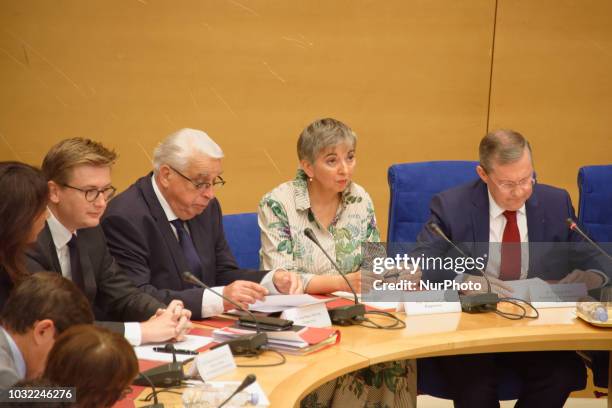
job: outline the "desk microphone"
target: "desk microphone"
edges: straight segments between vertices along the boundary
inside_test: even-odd
[[[232,394],[224,401],[217,407],[219,408],[223,407],[226,403],[227,403],[237,394],[249,386],[256,381],[256,376],[253,374],[248,374],[242,382]]]
[[[154,403],[149,405],[144,406],[143,408],[164,408],[164,404],[159,404],[157,396],[157,392],[154,384],[149,377],[149,376],[142,372],[140,373],[139,374],[139,378],[140,377],[145,380],[145,381],[151,388],[154,401]],[[136,384],[136,382],[133,383]]]
[[[190,272],[186,271],[182,273],[183,280],[187,282],[208,290],[233,305],[238,309],[248,314],[255,323],[257,333],[245,335],[239,337],[220,344],[221,345],[228,344],[231,350],[234,355],[256,355],[260,353],[262,348],[268,341],[266,333],[261,331],[258,320],[255,317],[249,310],[244,308],[234,301],[212,289],[201,281]]]
[[[167,344],[166,347],[173,356],[173,362],[156,367],[155,367],[144,372],[132,382],[133,384],[143,386],[155,385],[159,387],[164,387],[177,386],[181,385],[184,379],[183,364],[182,362],[177,362],[176,357],[176,353],[173,344]]]
[[[468,295],[461,295],[460,298],[462,310],[469,313],[474,313],[492,311],[497,309],[497,304],[499,300],[499,296],[495,293],[491,293],[491,284],[485,273],[482,269],[477,268],[477,270],[484,278],[487,284],[487,293],[483,293]],[[465,259],[469,257],[463,250],[447,237],[438,224],[432,221],[427,224],[427,228],[442,238],[461,254]]]
[[[354,296],[354,305],[342,306],[329,310],[330,318],[334,324],[343,325],[350,325],[354,323],[353,320],[363,320],[365,313],[365,306],[358,301],[358,297],[356,292],[347,278],[335,262],[324,249],[314,234],[311,228],[306,228],[304,231],[304,235],[308,238],[321,250],[345,281],[349,287]]]
[[[594,247],[602,254],[610,260],[612,261],[612,256],[609,254],[588,236],[577,224],[577,223],[572,220],[572,218],[566,218],[566,222],[570,230],[577,232],[579,235]]]

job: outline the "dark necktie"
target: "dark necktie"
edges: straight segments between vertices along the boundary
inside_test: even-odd
[[[521,267],[521,246],[520,235],[517,223],[516,211],[506,211],[503,213],[507,221],[503,234],[501,252],[500,275],[500,280],[516,280],[520,279]]]
[[[84,293],[84,283],[78,247],[77,244],[77,236],[73,233],[72,237],[68,243],[70,258],[71,279],[75,285],[81,289]]]
[[[202,277],[201,268],[202,268],[200,258],[194,245],[190,235],[187,231],[182,220],[178,219],[171,221],[176,230],[178,237],[179,243],[182,249],[189,268],[191,273],[200,278]]]

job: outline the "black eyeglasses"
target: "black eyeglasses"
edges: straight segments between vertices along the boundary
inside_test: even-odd
[[[221,176],[217,176],[212,182],[197,182],[186,176],[171,166],[167,166],[183,178],[191,183],[198,191],[202,191],[207,190],[212,187],[217,188],[224,186],[226,182]]]
[[[106,201],[110,200],[116,192],[116,187],[110,186],[104,189],[100,190],[94,188],[92,189],[84,189],[72,186],[67,184],[63,184],[64,187],[70,188],[81,192],[85,194],[85,199],[89,202],[95,202],[101,193]]]

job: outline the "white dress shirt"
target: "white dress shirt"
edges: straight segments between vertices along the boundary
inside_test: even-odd
[[[501,261],[501,244],[503,241],[503,235],[507,220],[503,213],[505,210],[498,205],[490,193],[488,191],[489,201],[489,243],[488,260],[486,270],[487,275],[499,278]],[[525,204],[516,211],[517,224],[519,231],[521,246],[521,264],[520,279],[526,279],[528,273],[529,261],[528,231]]]
[[[221,314],[224,310],[223,299],[215,294],[208,290],[204,290],[202,300],[201,313],[203,318]],[[161,192],[153,175],[151,178],[152,186],[155,194],[166,216],[173,232],[178,241],[178,235],[175,227],[170,223],[178,218]],[[264,276],[260,284],[268,289],[270,294],[279,294],[273,283],[273,277],[275,269]],[[211,288],[219,293],[223,293],[224,286],[216,286]],[[186,230],[190,234],[189,225],[185,223]]]
[[[72,233],[56,218],[51,209],[49,209],[49,215],[47,221],[55,247],[61,270],[62,276],[68,279],[72,280],[70,259],[70,254],[68,244],[72,237]],[[136,322],[126,322],[124,324],[125,330],[124,335],[131,345],[140,345],[142,336],[140,323]],[[75,230],[75,235],[78,233]]]

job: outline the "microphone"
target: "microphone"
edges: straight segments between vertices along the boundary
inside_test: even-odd
[[[487,284],[487,293],[467,295],[461,295],[460,298],[462,310],[469,313],[475,313],[496,310],[499,299],[497,294],[491,292],[491,284],[485,273],[482,269],[478,268],[476,269],[484,278]],[[432,221],[426,224],[430,230],[442,238],[461,254],[465,258],[469,257],[463,250],[447,237],[437,223]]]
[[[324,249],[314,234],[311,228],[306,228],[304,231],[304,235],[312,241],[323,253],[342,277],[349,287],[354,296],[354,305],[344,306],[329,310],[330,318],[334,324],[343,325],[350,325],[354,323],[353,320],[363,320],[365,313],[365,306],[359,303],[357,294],[348,279],[335,262]]]
[[[161,404],[158,402],[157,393],[155,386],[151,380],[145,373],[141,372],[138,377],[142,377],[148,384],[152,389],[152,393],[154,401],[154,403],[149,405],[144,406],[143,408],[164,408],[164,404]]]
[[[570,230],[577,232],[580,236],[588,242],[594,247],[602,254],[610,260],[612,261],[612,256],[609,254],[588,236],[577,224],[572,218],[566,218],[566,222]]]
[[[255,317],[249,310],[242,307],[236,302],[212,289],[188,271],[182,272],[182,277],[184,281],[205,289],[220,297],[240,310],[247,313],[254,322],[256,327],[256,333],[242,336],[238,338],[222,343],[214,348],[225,344],[229,345],[231,350],[234,355],[256,355],[260,353],[262,348],[267,342],[267,334],[262,332],[258,321]]]
[[[253,374],[248,374],[242,382],[232,394],[224,401],[217,407],[219,408],[223,407],[227,402],[228,402],[237,394],[249,386],[256,381],[256,376]]]
[[[142,378],[137,377],[133,382],[133,384],[143,386],[151,385],[154,391],[153,383],[159,387],[181,386],[183,379],[184,381],[183,363],[176,360],[176,354],[174,346],[170,343],[165,346],[172,354],[173,358],[173,362],[150,369],[142,373],[140,373]],[[157,408],[154,404],[152,407]]]

